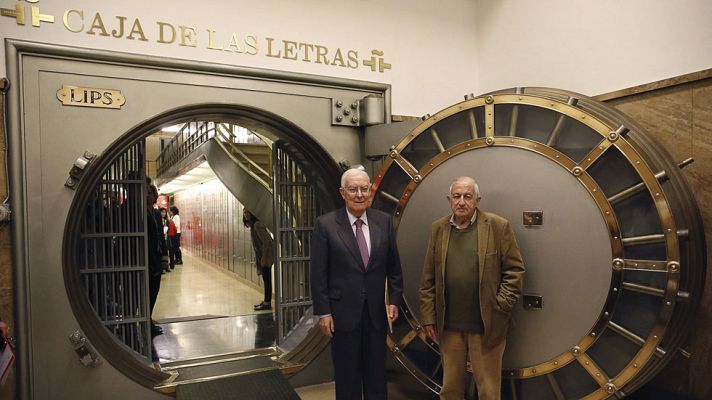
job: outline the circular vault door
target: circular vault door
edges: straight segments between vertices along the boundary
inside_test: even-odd
[[[483,194],[480,208],[506,217],[513,226],[527,269],[523,293],[513,312],[514,327],[509,332],[503,366],[503,397],[514,399],[560,399],[624,397],[651,378],[675,353],[700,296],[704,274],[704,238],[697,207],[682,176],[665,152],[642,133],[635,123],[611,108],[580,95],[551,89],[521,88],[466,100],[429,117],[393,147],[374,183],[374,207],[393,213],[405,276],[405,318],[397,324],[388,342],[395,356],[422,382],[438,392],[442,376],[438,346],[426,338],[418,321],[418,285],[432,221],[451,212],[445,197],[452,179],[464,175],[475,177]]]

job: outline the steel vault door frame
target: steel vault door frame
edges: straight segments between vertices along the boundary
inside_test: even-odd
[[[11,169],[9,180],[12,190],[11,204],[14,217],[12,229],[18,348],[19,395],[21,399],[48,398],[60,391],[71,391],[75,398],[90,398],[103,382],[120,388],[104,396],[158,398],[159,394],[145,388],[156,382],[141,375],[128,375],[125,368],[133,362],[130,356],[118,362],[102,349],[106,342],[87,335],[107,362],[93,370],[82,370],[65,336],[79,327],[80,320],[67,302],[67,295],[62,284],[60,241],[66,208],[75,195],[62,185],[73,160],[86,149],[98,153],[124,148],[162,126],[199,115],[228,115],[233,119],[285,132],[291,139],[298,138],[313,151],[308,155],[316,164],[337,166],[335,160],[347,159],[360,160],[362,141],[357,127],[333,125],[333,103],[343,98],[344,105],[373,93],[383,97],[385,119],[390,120],[390,85],[294,73],[204,63],[6,39],[6,61],[8,76],[13,86],[8,97],[8,156]],[[120,82],[127,95],[127,103],[121,111],[71,107],[61,108],[63,114],[93,115],[95,120],[81,119],[82,125],[99,123],[104,128],[85,138],[66,136],[74,122],[68,116],[62,125],[40,124],[43,119],[39,105],[56,107],[55,93],[41,92],[40,73],[44,79],[62,79],[62,83],[71,84],[69,76],[81,86],[101,85],[109,81]],[[313,335],[312,341],[304,340],[294,348],[292,360],[308,362],[315,348],[324,349],[325,342]],[[85,176],[86,181],[93,169],[108,164],[109,155],[100,154]],[[171,86],[171,96],[160,97],[151,91],[156,85]],[[41,145],[49,137],[66,148],[58,151],[45,143],[44,154],[39,154]],[[326,177],[328,191],[338,188],[338,171]],[[62,311],[55,315],[38,315],[45,304]],[[63,365],[62,385],[52,371],[53,365]],[[111,118],[99,120],[97,116],[122,116],[123,123],[111,124]],[[42,176],[42,163],[55,167],[48,176]],[[81,144],[68,160],[67,147]],[[204,98],[227,99],[222,102],[204,103]],[[53,225],[43,225],[43,216],[52,219]],[[39,277],[46,288],[33,286]],[[48,289],[42,294],[43,304],[36,298],[42,289]],[[311,106],[305,115],[297,112]],[[298,111],[294,109],[294,102],[302,105]],[[279,110],[277,114],[263,110]],[[158,100],[149,104],[147,98]]]

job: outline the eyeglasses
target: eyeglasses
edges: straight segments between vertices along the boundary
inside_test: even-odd
[[[371,185],[366,185],[368,186],[355,187],[357,186],[351,186],[345,189],[349,194],[354,195],[358,194],[360,192],[367,195],[370,190]]]

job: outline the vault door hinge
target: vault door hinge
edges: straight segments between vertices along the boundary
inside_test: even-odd
[[[96,155],[86,150],[83,155],[76,159],[71,168],[69,172],[69,176],[64,185],[75,191],[84,174],[96,156]]]
[[[383,97],[378,95],[369,95],[361,99],[340,99],[332,98],[332,125],[345,126],[369,126],[385,123],[385,101]]]

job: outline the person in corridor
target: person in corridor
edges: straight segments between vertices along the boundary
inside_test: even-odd
[[[175,229],[175,234],[171,236],[170,240],[171,254],[171,266],[183,264],[181,247],[181,219],[179,214],[179,210],[176,206],[172,206],[169,208],[170,212],[170,221],[174,223]]]
[[[170,244],[171,229],[170,229],[172,225],[166,208],[161,207],[159,210],[161,219],[162,226],[162,230],[165,238],[169,253],[169,261],[173,261],[173,257],[171,257],[171,242]],[[175,265],[170,262],[168,270],[163,272],[169,272],[174,269]]]
[[[264,300],[259,304],[254,305],[254,310],[258,311],[271,309],[272,285],[272,277],[271,270],[274,255],[273,252],[274,242],[272,237],[263,223],[248,210],[244,208],[243,218],[243,222],[246,227],[250,228],[253,247],[255,254],[255,261],[258,274],[262,277],[264,289]]]
[[[160,212],[154,207],[158,197],[158,191],[155,185],[151,184],[150,178],[146,178],[146,189],[147,215],[146,221],[147,227],[147,237],[149,280],[149,306],[150,314],[152,315],[156,302],[160,288],[161,276],[164,270],[168,268],[168,252],[165,237],[163,231]],[[151,318],[151,331],[152,337],[163,333],[162,329]]]

